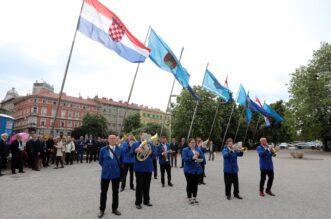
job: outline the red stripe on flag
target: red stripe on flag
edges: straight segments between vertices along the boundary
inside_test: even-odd
[[[116,15],[105,6],[103,4],[96,0],[85,0],[85,2],[95,8],[98,12],[111,20],[113,20],[113,18],[114,16],[116,20],[119,21],[122,26],[125,30],[126,34],[130,40],[131,41],[137,46],[150,52],[150,49],[144,46],[144,44],[139,41],[136,37],[134,37],[126,27],[122,21],[121,21],[117,15]]]

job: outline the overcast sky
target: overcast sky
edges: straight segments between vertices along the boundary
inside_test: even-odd
[[[321,41],[331,41],[331,0],[276,0],[272,1],[258,0],[227,1],[223,0],[170,0],[166,1],[156,0],[102,0],[101,2],[118,15],[133,35],[144,43],[149,25],[160,35],[178,57],[182,47],[184,47],[182,63],[191,76],[190,85],[201,85],[207,63],[219,82],[223,84],[227,73],[230,88],[236,96],[240,82],[250,93],[252,98],[258,96],[260,100],[269,103],[282,99],[286,101],[289,97],[286,85],[290,78],[289,74],[301,65],[306,65],[311,58],[313,51],[318,49]],[[71,44],[79,15],[82,0],[1,0],[0,19],[0,100],[4,98],[7,91],[13,87],[22,95],[32,92],[32,82],[44,80],[53,85],[56,92],[59,92]],[[98,96],[112,98],[116,100],[127,100],[132,81],[137,65],[125,60],[112,51],[78,32],[71,62],[64,90],[68,95],[88,97]],[[173,79],[172,75],[160,69],[148,59],[140,66],[131,101],[165,110],[170,92]],[[174,94],[179,94],[182,88],[176,81]]]

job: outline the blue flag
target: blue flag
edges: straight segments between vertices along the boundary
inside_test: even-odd
[[[200,101],[201,99],[201,97],[196,94],[193,90],[190,85],[187,87],[187,89],[195,99]]]
[[[250,109],[248,108],[246,108],[246,119],[248,124],[250,124],[252,116],[252,113]]]
[[[258,112],[262,114],[263,116],[267,117],[271,117],[272,115],[261,107],[256,103],[252,100],[251,100],[249,96],[247,96],[247,108],[248,108],[254,111],[254,112]]]
[[[263,105],[263,109],[268,112],[271,116],[273,118],[276,120],[276,123],[279,123],[283,121],[284,120],[283,117],[282,117],[269,106],[268,104],[264,103]]]
[[[243,86],[241,84],[240,86],[239,94],[237,100],[237,101],[240,105],[245,106],[246,106],[246,99],[247,95],[245,90]]]
[[[215,94],[218,97],[226,101],[227,103],[230,99],[230,90],[220,84],[212,73],[207,69],[206,70],[203,81],[202,86],[204,88]]]
[[[182,67],[182,66],[174,54],[165,42],[155,33],[153,29],[151,29],[151,32],[148,41],[148,46],[151,50],[149,57],[158,67],[173,74],[178,82],[181,84],[183,88],[188,88],[189,84],[189,80],[190,76],[186,70],[186,69]]]

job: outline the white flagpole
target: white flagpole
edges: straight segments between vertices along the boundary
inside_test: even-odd
[[[232,110],[230,114],[230,118],[229,118],[225,132],[223,138],[221,147],[223,147],[224,143],[225,143],[225,139],[227,134],[228,128],[233,114],[236,104],[235,102],[233,105],[233,106]],[[238,95],[239,97],[240,88],[241,87],[239,87],[236,97],[237,98],[233,101],[237,101]]]
[[[123,120],[121,126],[119,135],[121,135],[123,129],[123,125],[127,114],[129,102],[130,102],[131,97],[133,89],[137,75],[140,65],[140,63],[138,63],[137,66],[134,77],[132,83],[129,94],[124,113]],[[147,38],[149,34],[151,27],[150,25],[149,27],[145,38],[144,45],[146,44]]]
[[[191,123],[187,137],[186,141],[187,139],[187,142],[190,136],[193,124],[196,114],[197,110],[200,100],[198,100],[200,99],[196,100],[196,104],[194,112],[192,118]],[[206,70],[208,69],[209,63],[207,63]]]
[[[172,84],[172,86],[171,91],[169,97],[166,110],[166,112],[165,110],[166,116],[163,117],[161,130],[160,132],[160,136],[162,136],[163,131],[164,127],[165,119],[166,118],[169,107],[171,100],[171,98],[173,91],[176,79],[175,77]],[[180,63],[184,49],[184,47],[182,47],[182,48],[179,59],[179,63]],[[170,133],[169,140],[171,139],[171,135]],[[170,116],[171,118],[171,114],[170,112]],[[171,130],[169,130],[170,132],[171,134]]]
[[[76,26],[76,28],[73,39],[71,46],[71,47],[67,62],[64,75],[62,82],[61,89],[59,95],[58,102],[57,100],[56,111],[53,120],[53,122],[50,134],[54,135],[54,129],[56,122],[57,116],[59,109],[60,103],[62,98],[63,92],[64,87],[67,75],[67,74],[69,67],[72,54],[72,53],[74,46],[77,32],[79,24],[80,18],[81,13],[84,5],[84,0],[82,2],[82,3],[78,20]]]

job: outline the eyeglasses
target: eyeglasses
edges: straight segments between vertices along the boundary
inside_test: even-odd
[[[196,142],[195,141],[191,141],[190,144],[192,143],[195,144]]]

